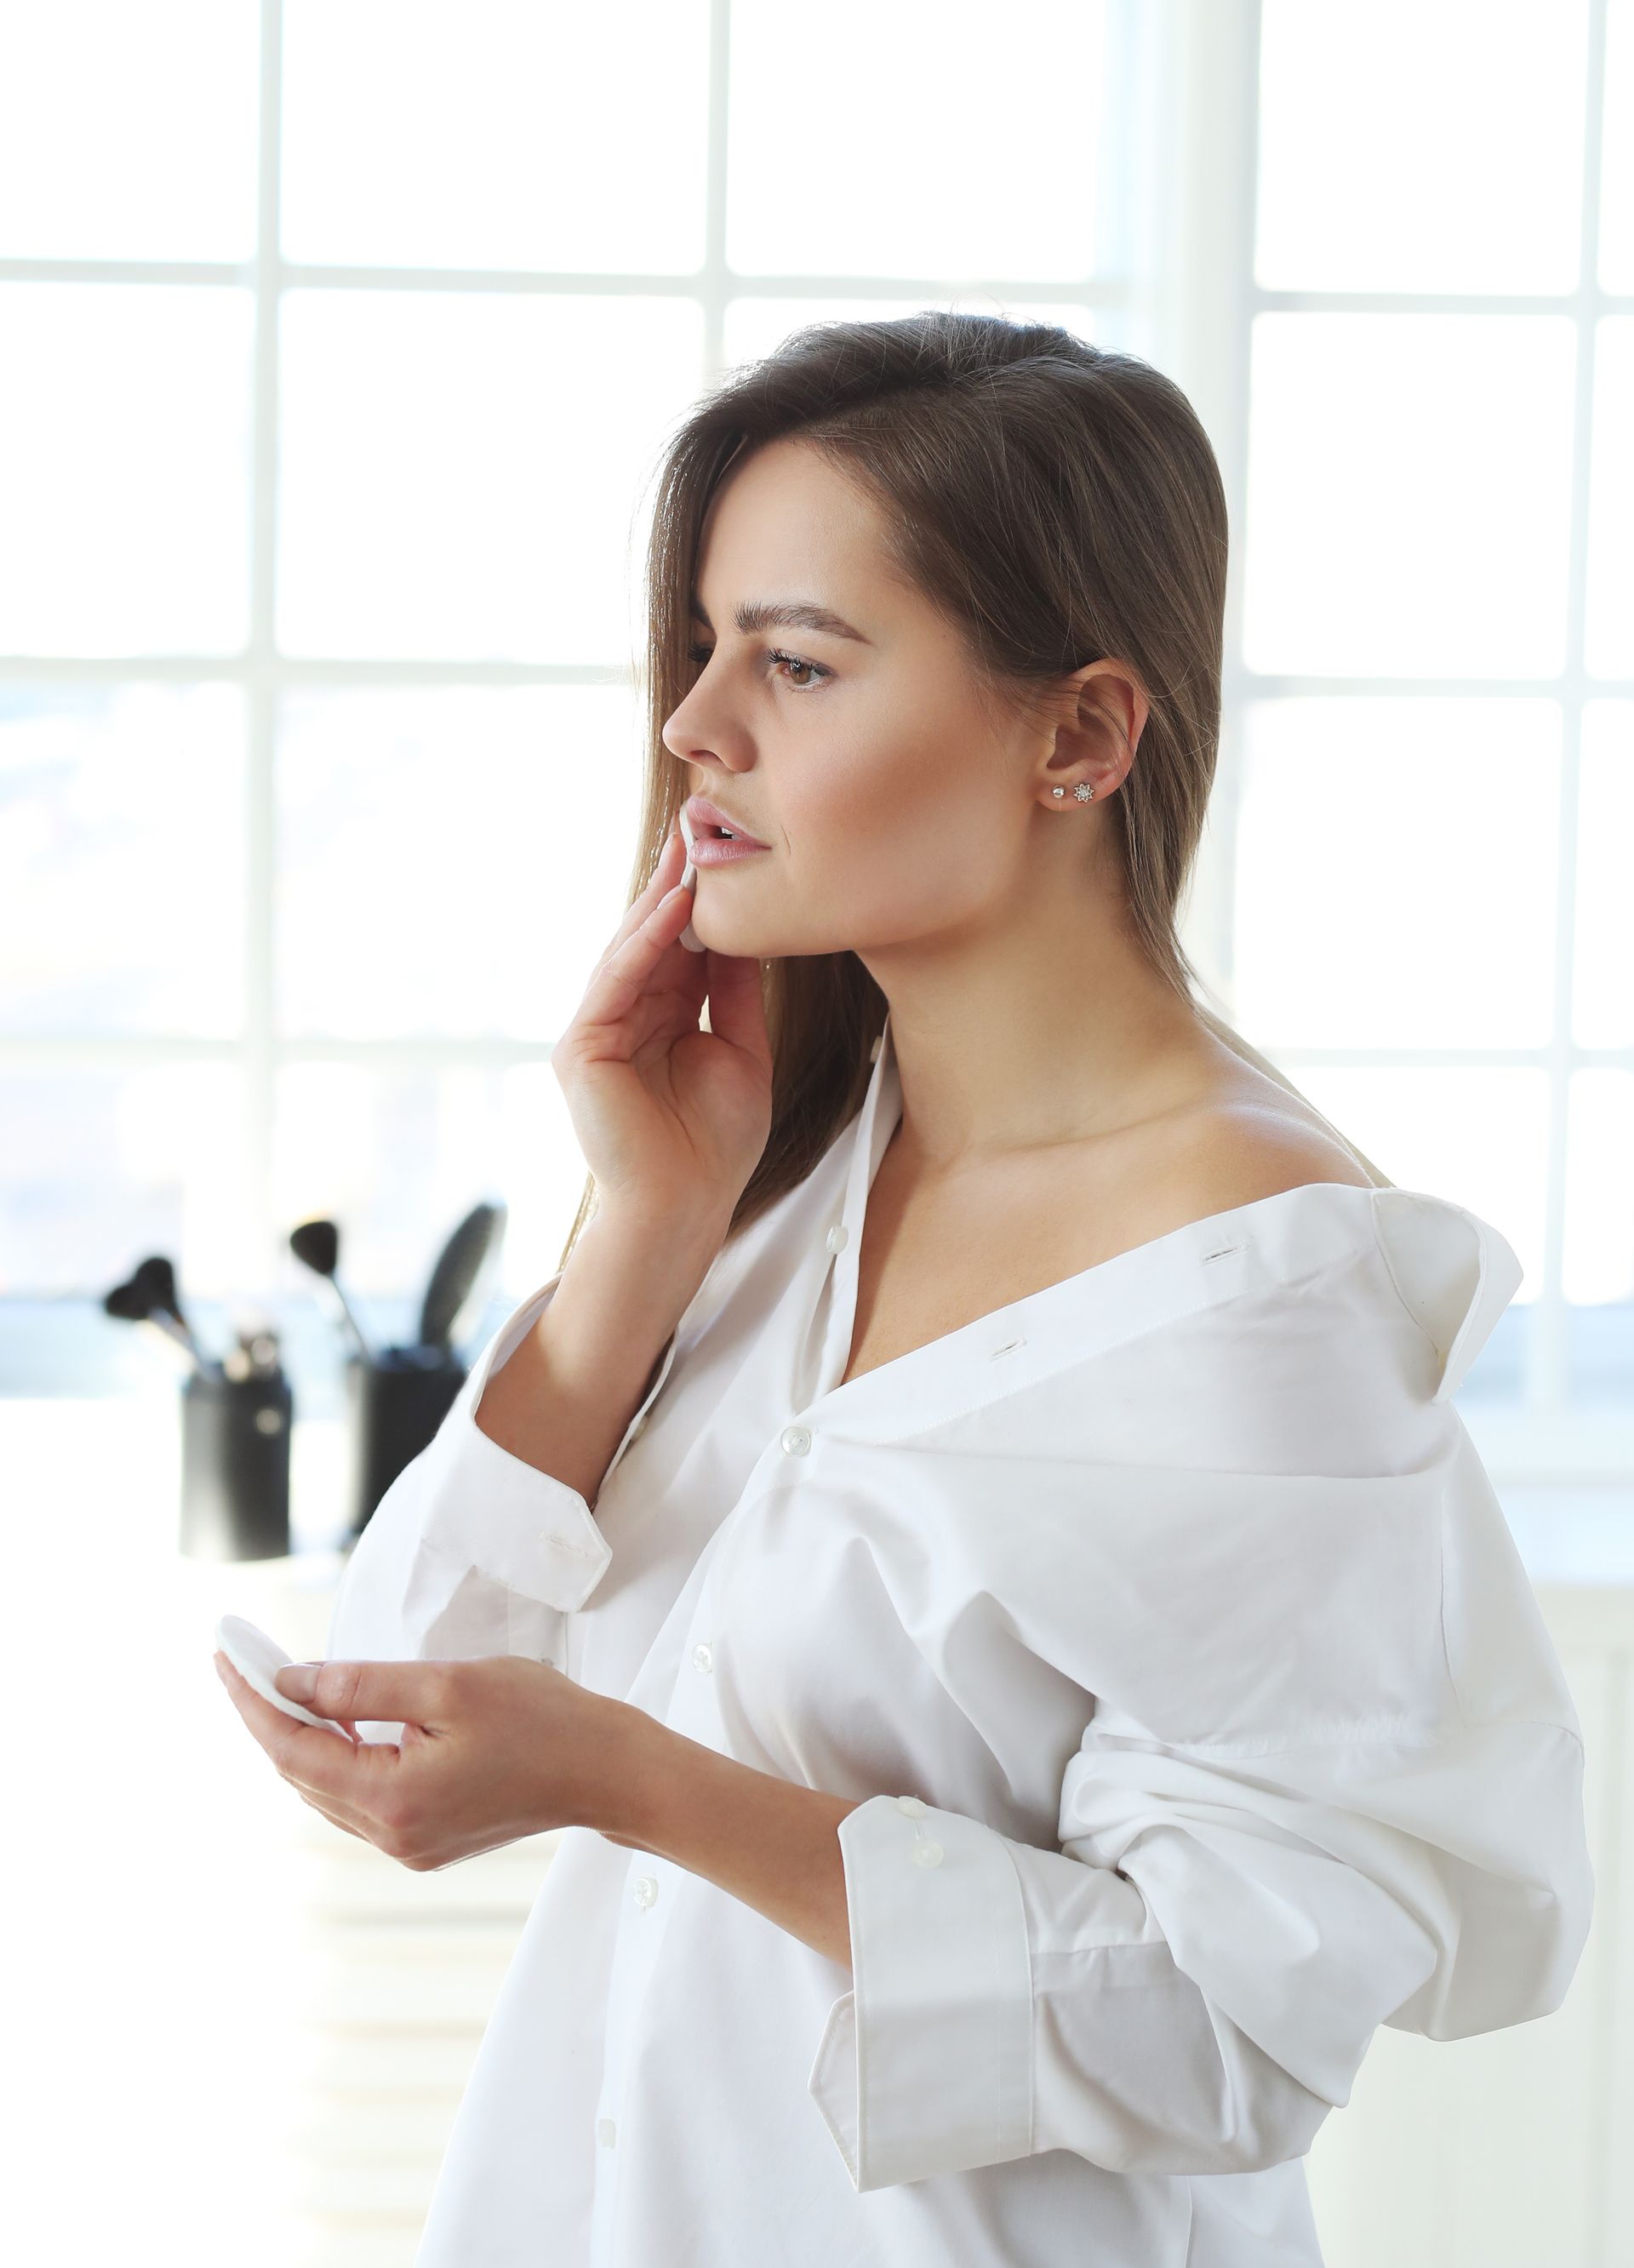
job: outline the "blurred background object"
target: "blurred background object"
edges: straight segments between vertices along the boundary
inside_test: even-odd
[[[649,477],[672,420],[724,371],[809,320],[944,304],[1047,319],[1155,362],[1187,390],[1218,455],[1233,528],[1219,775],[1183,939],[1235,1022],[1399,1183],[1456,1197],[1503,1230],[1527,1278],[1457,1396],[1547,1611],[1587,1734],[1601,1913],[1567,2006],[1514,2034],[1441,2045],[1384,2032],[1311,2159],[1329,2268],[1601,2268],[1634,2254],[1634,1933],[1624,1882],[1634,1874],[1634,0],[834,0],[809,23],[769,0],[55,0],[0,11],[0,1446],[21,1634],[8,1659],[31,1856],[8,1889],[16,1995],[8,2128],[28,2138],[0,2216],[18,2257],[95,2259],[154,2229],[176,2268],[235,2259],[408,2268],[443,2135],[550,1838],[421,1880],[306,1810],[263,1764],[209,1672],[210,1631],[231,1609],[313,1655],[361,1505],[405,1440],[358,1466],[365,1371],[289,1235],[328,1222],[360,1341],[445,1386],[514,1303],[555,1272],[584,1173],[548,1054],[624,904],[639,792],[638,612]],[[180,1550],[184,1402],[285,1381],[288,1535],[269,1557],[224,1565]],[[426,1272],[438,1237],[485,1193],[508,1217],[444,1336]]]

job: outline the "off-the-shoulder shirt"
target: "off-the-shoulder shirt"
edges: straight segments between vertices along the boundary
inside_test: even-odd
[[[563,1830],[490,2017],[444,2156],[416,2268],[1318,2268],[1303,2156],[1382,2024],[1444,2040],[1527,2021],[1562,2003],[1593,1908],[1579,1719],[1496,1494],[1451,1397],[1522,1276],[1504,1236],[1456,1202],[1402,1188],[1308,1183],[1197,1220],[1005,1306],[846,1381],[867,1196],[902,1106],[887,1018],[864,1101],[810,1174],[718,1255],[622,1436],[595,1502],[502,1449],[473,1422],[484,1386],[548,1305],[559,1275],[520,1305],[486,1347],[438,1436],[384,1497],[350,1557],[328,1637],[331,1659],[534,1657],[756,1769],[856,1800],[841,1826],[851,1972],[700,1875],[578,1827]]]

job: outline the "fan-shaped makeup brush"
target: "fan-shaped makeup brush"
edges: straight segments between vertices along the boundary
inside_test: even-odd
[[[118,1319],[151,1322],[190,1354],[201,1373],[209,1373],[215,1366],[204,1352],[180,1307],[176,1292],[173,1266],[167,1259],[157,1256],[143,1261],[128,1281],[113,1288],[103,1299],[104,1312]]]
[[[339,1230],[334,1222],[326,1219],[316,1219],[299,1225],[289,1234],[289,1248],[298,1261],[328,1282],[364,1362],[373,1361],[372,1351],[336,1276],[339,1248]]]
[[[453,1232],[436,1263],[424,1295],[419,1329],[419,1343],[425,1346],[447,1348],[462,1317],[471,1314],[485,1293],[507,1222],[507,1209],[503,1203],[484,1202],[475,1206]]]

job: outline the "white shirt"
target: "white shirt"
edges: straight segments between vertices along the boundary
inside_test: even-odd
[[[330,1658],[533,1656],[757,1769],[861,1801],[841,1824],[852,1974],[703,1877],[580,1827],[565,1830],[503,1984],[449,2140],[416,2268],[763,2268],[1320,2267],[1302,2157],[1382,2023],[1442,2040],[1523,2022],[1560,2006],[1586,1940],[1592,1910],[1579,1721],[1524,1568],[1451,1394],[1521,1280],[1501,1234],[1456,1203],[1395,1188],[1305,1185],[1196,1221],[1013,1302],[846,1383],[865,1201],[902,1105],[888,1020],[865,1102],[811,1173],[716,1258],[616,1451],[596,1503],[506,1453],[475,1426],[472,1408],[561,1281],[526,1300],[491,1341],[434,1442],[394,1484],[356,1545],[336,1601]]]

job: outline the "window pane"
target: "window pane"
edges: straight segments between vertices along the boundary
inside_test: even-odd
[[[1629,126],[1634,116],[1634,0],[1608,0],[1602,127],[1601,230],[1598,278],[1604,291],[1620,294],[1634,293],[1634,133]]]
[[[192,1292],[212,1297],[239,1292],[261,1272],[247,1246],[248,1213],[241,1077],[232,1066],[185,1063],[121,1072],[86,1071],[0,1076],[0,1293],[70,1292],[99,1299],[149,1254],[165,1253],[174,1263],[183,1311]],[[137,1329],[109,1320],[109,1329]]]
[[[1634,703],[1596,700],[1585,704],[1579,796],[1573,1034],[1579,1046],[1619,1049],[1634,1044],[1634,901],[1628,889],[1630,847],[1634,842]]]
[[[735,0],[731,13],[726,263],[739,274],[1078,277],[1097,269],[1097,175],[1106,71],[1104,0],[1019,0],[998,18],[979,0],[947,0],[932,13],[839,0],[802,18],[780,0]]]
[[[445,1239],[476,1202],[497,1197],[510,1208],[501,1275],[512,1303],[553,1275],[583,1189],[585,1167],[559,1085],[547,1063],[513,1068],[378,1072],[353,1064],[297,1064],[280,1076],[275,1142],[275,1218],[283,1234],[301,1219],[321,1216],[335,1219],[342,1233],[337,1275],[345,1287],[364,1295],[412,1293],[411,1322]],[[279,1289],[287,1296],[320,1289],[286,1252]]]
[[[231,1035],[242,1014],[243,714],[239,691],[224,686],[40,688],[25,681],[0,688],[0,1031]]]
[[[1251,670],[1286,674],[1551,676],[1564,667],[1565,603],[1576,327],[1564,317],[1269,313],[1253,323],[1244,651]]]
[[[220,654],[243,646],[247,622],[251,298],[247,291],[158,285],[0,284],[0,647],[22,654],[130,655],[180,651]]]
[[[534,0],[463,0],[459,9],[401,0],[284,0],[283,251],[296,261],[685,273],[703,260],[710,11],[704,0],[622,0],[615,9],[540,7]]]
[[[1602,319],[1596,326],[1585,663],[1592,675],[1634,676],[1634,316]]]
[[[1523,1284],[1459,1393],[1518,1395],[1532,1311],[1542,1283],[1549,1123],[1549,1081],[1544,1071],[1497,1068],[1434,1069],[1329,1066],[1292,1064],[1266,1050],[1299,1088],[1399,1187],[1445,1197],[1477,1213],[1505,1236],[1524,1269]],[[1239,1027],[1255,1036],[1245,1018]]]
[[[254,251],[259,9],[247,0],[38,0],[0,11],[0,256],[239,261]]]
[[[1310,5],[1310,0],[1262,0],[1256,283],[1268,289],[1564,292],[1575,287],[1579,269],[1587,11],[1586,0],[1373,0],[1365,9]]]
[[[287,293],[283,313],[283,416],[278,611],[281,644],[296,653],[629,663],[638,593],[632,522],[671,422],[696,395],[701,374],[701,312],[694,303],[634,298],[312,291]]]
[[[278,922],[282,1026],[295,1035],[490,1036],[549,1041],[573,1018],[597,958],[622,919],[638,814],[636,699],[628,687],[317,692],[289,696],[283,707],[278,763],[281,859]]]
[[[1576,1072],[1571,1080],[1563,1292],[1569,1301],[1589,1303],[1634,1300],[1634,1177],[1629,1169],[1634,1156],[1634,1072],[1596,1066]],[[1623,1394],[1626,1407],[1630,1379],[1624,1373]]]
[[[1286,699],[1247,703],[1234,900],[1233,997],[1249,1031],[1284,1045],[1398,1047],[1543,1046],[1552,1020],[1560,710],[1548,700]]]

